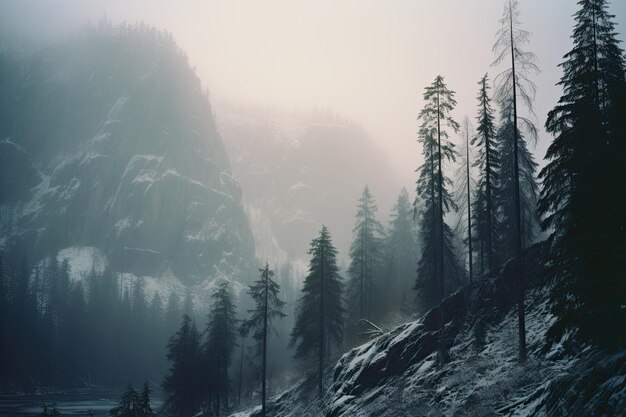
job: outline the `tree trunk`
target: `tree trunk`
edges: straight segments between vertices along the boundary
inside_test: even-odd
[[[467,207],[468,229],[468,243],[469,265],[469,279],[470,285],[473,281],[473,269],[472,236],[471,213],[471,201],[470,178],[470,172],[469,143],[469,131],[466,131],[466,168],[467,190]]]
[[[440,105],[439,90],[442,86],[438,84],[437,97],[437,123],[438,145],[438,194],[439,211],[438,215],[439,221],[439,256],[438,260],[439,280],[439,298],[440,320],[440,330],[439,339],[440,359],[444,360],[445,356],[444,323],[443,301],[445,293],[444,270],[444,231],[443,208],[443,182],[442,165],[441,142],[440,111]]]
[[[242,391],[243,373],[244,349],[244,346],[245,338],[242,334],[241,355],[239,374],[239,378],[238,395],[238,408],[241,404],[241,393]]]
[[[492,202],[491,183],[490,170],[491,172],[490,149],[489,145],[490,137],[489,139],[486,129],[485,131],[485,151],[486,185],[487,211],[487,262],[489,270],[493,271],[493,235],[492,212]],[[483,116],[486,121],[487,112],[486,102],[483,103]]]
[[[266,415],[266,371],[267,337],[267,330],[268,308],[268,286],[269,272],[268,265],[266,265],[265,276],[265,289],[264,317],[263,338],[263,342],[262,375],[262,416],[265,417]]]
[[[319,398],[321,399],[323,395],[323,374],[324,352],[324,250],[322,249],[321,257],[320,272],[320,332],[319,339],[320,337],[319,354]]]
[[[227,414],[228,414],[229,404],[229,387],[227,381],[228,383],[228,368],[226,364],[226,361],[224,361],[224,373],[223,380],[225,381],[224,400],[224,409],[226,413]]]
[[[364,263],[365,259],[364,246],[364,226],[362,223],[361,228],[361,242],[360,265],[360,306],[359,319],[363,319],[364,307]]]
[[[515,52],[513,34],[513,14],[511,2],[509,3],[510,33],[511,51],[512,71],[513,97],[513,111],[514,143],[513,149],[514,163],[514,185],[515,215],[516,238],[515,241],[515,259],[521,263],[521,254],[522,250],[521,239],[521,224],[520,197],[518,143],[517,111],[516,94]],[[523,363],[526,359],[525,309],[524,308],[524,301],[525,285],[523,276],[518,276],[519,289],[518,302],[518,323],[519,345],[519,361]],[[522,275],[519,266],[518,267],[518,274]]]
[[[434,249],[434,256],[435,258],[433,263],[434,265],[433,269],[435,282],[435,285],[438,292],[439,278],[439,269],[437,244],[438,242],[437,237],[437,233],[438,223],[435,206],[436,204],[435,185],[434,150],[431,140],[430,153],[431,155],[430,160],[431,182],[431,196],[432,218],[432,227],[434,239],[435,240],[433,245]]]

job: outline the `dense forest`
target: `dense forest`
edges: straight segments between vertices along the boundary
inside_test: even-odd
[[[365,183],[354,207],[354,227],[346,265],[333,242],[333,231],[324,225],[310,238],[309,263],[301,283],[296,281],[292,263],[271,264],[261,258],[255,275],[241,282],[224,275],[213,283],[205,306],[189,288],[147,289],[143,278],[131,279],[113,264],[73,281],[69,261],[51,253],[39,259],[21,248],[10,248],[4,241],[0,255],[0,391],[30,393],[40,390],[116,387],[128,387],[111,415],[120,417],[162,415],[186,416],[218,416],[246,410],[249,416],[296,415],[305,408],[289,410],[296,402],[313,404],[306,415],[351,415],[345,404],[355,401],[367,384],[383,386],[389,372],[404,372],[419,354],[407,356],[392,349],[411,331],[429,331],[418,349],[440,370],[455,363],[462,331],[470,335],[465,354],[486,352],[505,315],[515,318],[515,350],[504,366],[511,372],[534,364],[558,347],[559,355],[577,355],[593,349],[596,358],[613,358],[619,365],[603,371],[603,378],[616,377],[612,392],[598,399],[592,415],[626,415],[623,379],[626,338],[626,220],[626,61],[607,0],[580,0],[574,19],[571,50],[562,58],[561,97],[547,115],[536,115],[533,106],[540,63],[530,49],[531,34],[524,29],[518,0],[506,0],[493,47],[493,62],[484,62],[486,73],[476,75],[475,116],[456,120],[456,93],[441,74],[425,87],[417,113],[417,140],[421,150],[413,199],[405,187],[399,190],[388,217],[379,212],[376,196]],[[169,34],[144,26],[112,26],[105,22],[85,35],[104,43],[107,38],[166,44],[185,60]],[[371,365],[374,370],[347,392],[356,368],[364,366],[367,349],[375,347],[388,358],[399,358],[395,368]],[[541,165],[532,153],[541,124],[553,138]],[[545,291],[546,338],[537,335],[537,298]],[[572,404],[559,403],[545,415],[579,415]],[[555,384],[542,388],[542,401],[556,401]],[[154,411],[149,400],[155,390],[163,396],[163,406]],[[530,403],[538,396],[507,400],[511,408]],[[388,408],[387,414],[362,408],[363,415],[406,415]],[[304,400],[294,395],[293,387],[308,393]],[[42,415],[59,415],[46,404]],[[500,415],[514,415],[515,409],[503,407]],[[538,337],[545,348],[536,348]]]

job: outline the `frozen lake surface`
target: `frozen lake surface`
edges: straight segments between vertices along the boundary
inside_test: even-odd
[[[81,417],[96,416],[107,416],[110,409],[116,406],[119,400],[121,393],[120,391],[102,391],[92,392],[87,391],[83,392],[75,392],[32,395],[8,395],[0,394],[0,416],[3,417],[33,416],[31,417],[39,416],[42,411],[42,404],[47,404],[51,409],[52,403],[56,404],[57,408],[63,416]],[[151,404],[155,410],[161,406],[162,402],[159,392],[153,392]]]

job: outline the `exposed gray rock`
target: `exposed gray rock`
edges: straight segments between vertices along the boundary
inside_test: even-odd
[[[147,28],[121,28],[85,35],[66,43],[47,47],[27,55],[4,53],[0,62],[0,138],[7,139],[0,143],[0,172],[3,242],[4,249],[26,255],[32,263],[67,247],[93,246],[105,253],[114,269],[140,275],[158,276],[168,270],[186,285],[221,276],[247,280],[254,265],[254,243],[247,217],[242,209],[240,185],[232,178],[229,159],[215,125],[209,100],[197,77],[170,36]]]
[[[548,342],[546,336],[554,318],[550,311],[549,286],[542,279],[543,262],[549,249],[548,241],[529,248],[521,263],[511,262],[492,276],[464,288],[447,298],[444,303],[445,329],[449,358],[443,365],[437,359],[437,336],[441,314],[438,309],[433,309],[417,321],[405,324],[344,354],[333,367],[327,369],[326,394],[322,400],[317,399],[314,378],[302,381],[291,389],[271,399],[267,405],[273,417],[314,416],[372,416],[382,417],[415,416],[485,417],[506,416],[562,417],[571,416],[626,416],[626,351],[608,352],[592,346],[579,346],[578,350],[564,349],[566,340]],[[530,280],[526,298],[528,361],[521,365],[517,360],[517,315],[515,307],[515,294],[519,285],[517,278],[522,269]],[[484,344],[476,344],[475,328],[480,321],[486,326]],[[239,413],[238,417],[261,415],[258,410]]]

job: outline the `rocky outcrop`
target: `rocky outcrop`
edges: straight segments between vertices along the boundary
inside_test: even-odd
[[[327,372],[325,397],[320,400],[316,398],[315,385],[306,380],[270,401],[269,408],[275,416],[384,416],[481,416],[623,416],[626,412],[626,351],[607,352],[592,346],[579,346],[577,350],[565,349],[566,335],[560,340],[549,340],[547,333],[554,321],[550,308],[549,285],[541,279],[545,257],[549,250],[549,242],[542,242],[526,251],[521,262],[510,262],[491,276],[463,288],[446,299],[443,305],[447,359],[444,364],[438,361],[438,336],[442,311],[434,308],[417,321],[405,324],[345,354]],[[528,359],[524,364],[517,361],[517,311],[515,302],[521,277],[528,277],[526,297]],[[257,410],[239,415],[258,416]]]
[[[5,53],[0,61],[0,139],[0,159],[4,162],[0,170],[3,242],[4,250],[26,255],[31,263],[69,247],[95,247],[105,254],[113,269],[141,276],[175,275],[183,284],[194,284],[220,276],[245,280],[254,266],[254,243],[247,217],[242,207],[240,186],[231,174],[230,162],[216,128],[209,100],[198,79],[170,35],[142,26],[120,26],[84,34],[71,41],[26,54]]]

